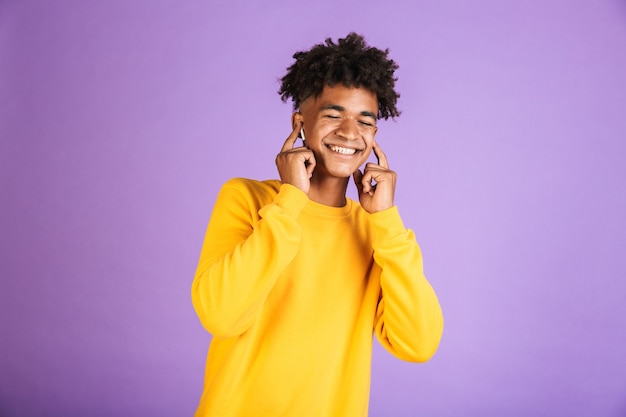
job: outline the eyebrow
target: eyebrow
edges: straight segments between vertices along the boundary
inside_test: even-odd
[[[344,107],[339,105],[334,105],[330,105],[322,106],[320,110],[333,110],[341,112],[342,112],[346,111]],[[377,116],[373,113],[369,111],[361,111],[360,114],[361,116],[370,117],[374,119],[375,120],[377,120]]]

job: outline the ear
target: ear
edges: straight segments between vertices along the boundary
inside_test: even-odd
[[[291,117],[292,130],[293,128],[294,130],[297,126],[299,124],[303,122],[303,118],[301,113],[299,112],[294,112]]]

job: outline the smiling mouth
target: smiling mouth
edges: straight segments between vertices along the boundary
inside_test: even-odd
[[[347,148],[339,146],[333,145],[327,145],[328,148],[334,152],[345,155],[351,155],[355,154],[358,150],[351,148]]]

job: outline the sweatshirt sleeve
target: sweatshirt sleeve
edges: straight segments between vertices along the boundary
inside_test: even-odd
[[[421,251],[411,230],[405,229],[396,206],[387,210],[370,215],[370,221],[374,234],[373,246],[375,263],[380,269],[380,277],[381,293],[377,308],[374,327],[377,338],[385,348],[400,359],[417,362],[424,362],[430,359],[437,349],[442,335],[443,327],[443,316],[436,294],[424,275]]]
[[[230,180],[220,190],[209,222],[191,292],[194,309],[203,325],[214,337],[225,338],[240,335],[249,328],[280,274],[296,255],[300,245],[302,230],[296,219],[309,198],[304,193],[292,185],[283,184],[274,200],[257,211],[257,200],[240,180]]]

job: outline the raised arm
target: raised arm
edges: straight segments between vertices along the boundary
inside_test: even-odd
[[[292,132],[284,143],[276,161],[279,173],[283,181],[278,193],[267,184],[249,180],[237,179],[227,182],[220,191],[207,230],[198,266],[192,286],[192,299],[195,310],[205,328],[216,337],[231,337],[241,334],[251,325],[280,274],[295,256],[299,249],[302,231],[296,218],[309,199],[302,187],[309,182],[310,171],[315,167],[312,155],[306,148],[294,147],[301,124],[294,120]]]
[[[398,213],[397,206],[387,210],[373,214],[370,218],[375,235],[374,245],[375,273],[380,274],[381,294],[377,308],[374,328],[376,336],[384,347],[396,356],[404,360],[419,362],[424,362],[431,358],[437,349],[442,335],[443,327],[443,316],[436,294],[423,273],[422,254],[412,231],[405,228]]]
[[[225,183],[219,194],[207,230],[192,288],[192,299],[195,310],[205,328],[216,337],[232,337],[243,333],[251,324],[279,275],[298,252],[302,229],[295,219],[308,200],[306,195],[291,185],[281,185],[278,194],[259,209],[258,205],[265,203],[262,197],[252,194],[246,185],[246,180],[236,179]]]

